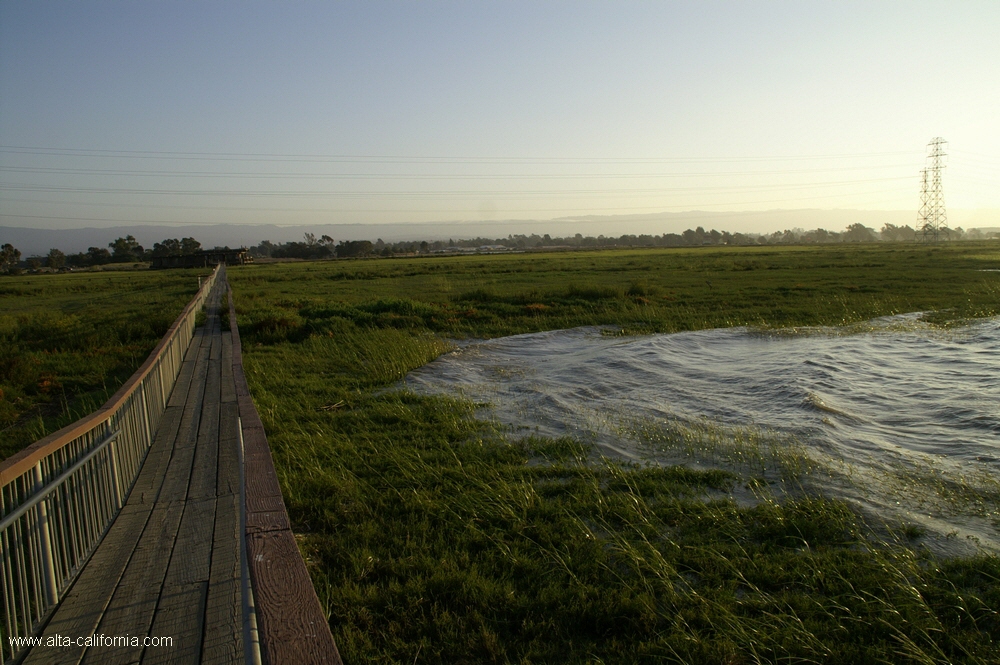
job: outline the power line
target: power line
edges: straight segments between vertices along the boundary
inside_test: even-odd
[[[0,184],[0,191],[70,192],[77,193],[176,195],[193,196],[234,196],[267,197],[330,196],[336,196],[349,193],[332,190],[293,190],[289,191],[267,190],[202,190],[75,187],[51,185],[37,185],[22,183]],[[634,191],[641,191],[667,193],[691,191],[727,191],[779,189],[806,189],[810,187],[912,180],[912,176],[893,177],[844,181],[831,181],[735,187],[687,188],[630,189],[612,190],[527,190],[531,194],[559,193],[564,192],[574,194],[589,191],[602,191],[610,194],[620,192],[627,194]],[[378,197],[388,194],[402,194],[418,196],[436,196],[456,193],[465,194],[466,190],[436,190],[429,192],[392,191],[350,192],[350,194]],[[474,196],[502,195],[506,192],[494,190],[472,190],[467,193]]]
[[[667,212],[671,209],[682,209],[686,211],[716,206],[751,205],[778,203],[793,201],[811,201],[819,199],[841,197],[841,193],[832,195],[804,197],[793,199],[785,198],[721,203],[717,202],[695,203],[676,205],[664,205],[654,204],[643,206],[586,207],[580,208],[563,207],[549,208],[527,208],[520,210],[493,210],[492,213],[517,214],[525,214],[541,212],[579,212],[635,210],[647,210]],[[352,209],[339,208],[331,210],[314,212],[329,214],[358,213],[386,213],[437,214],[448,213],[452,214],[469,213],[482,214],[481,210],[474,208],[422,209],[382,209],[362,208]],[[150,220],[116,219],[92,217],[32,215],[21,215],[14,213],[0,213],[0,217],[32,219],[45,219],[75,221],[101,221],[122,223],[171,224],[184,224],[189,222],[174,220]]]
[[[910,166],[904,163],[878,167],[850,167],[756,171],[724,171],[649,173],[573,173],[555,174],[547,173],[479,174],[347,173],[319,174],[257,173],[250,172],[224,173],[205,171],[147,171],[96,169],[76,169],[41,167],[12,167],[0,166],[0,172],[43,174],[111,176],[118,177],[162,177],[166,178],[189,177],[193,178],[300,179],[362,180],[373,179],[400,180],[486,180],[557,179],[602,179],[718,177],[779,175],[877,170]]]
[[[860,157],[877,157],[907,155],[914,155],[914,151],[896,151],[865,153],[842,153],[811,155],[780,155],[719,158],[693,157],[582,157],[524,156],[502,157],[376,155],[324,154],[240,153],[86,149],[7,145],[0,145],[0,153],[46,156],[88,157],[101,158],[180,159],[230,161],[283,161],[351,163],[384,160],[393,160],[386,163],[420,163],[424,162],[445,163],[576,163],[580,162],[609,163],[687,163],[761,161],[788,161],[830,159],[856,159]]]

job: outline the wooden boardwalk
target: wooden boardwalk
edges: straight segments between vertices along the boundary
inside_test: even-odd
[[[43,630],[42,638],[59,636],[66,646],[33,648],[24,663],[203,663],[208,664],[244,662],[240,545],[243,536],[240,519],[239,410],[233,372],[233,350],[230,330],[221,331],[219,316],[220,295],[226,290],[222,279],[207,302],[207,324],[196,331],[146,459],[124,507]],[[146,636],[171,638],[172,646],[143,646]],[[104,643],[94,647],[74,643],[92,636]]]

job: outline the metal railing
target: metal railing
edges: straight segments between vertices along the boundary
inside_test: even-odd
[[[218,267],[202,286],[142,366],[101,409],[35,443],[0,464],[0,636],[3,662],[15,660],[23,650],[16,647],[16,640],[36,634],[119,513],[140,470],[194,334],[196,316],[220,274]]]

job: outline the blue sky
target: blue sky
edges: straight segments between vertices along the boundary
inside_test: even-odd
[[[364,223],[475,219],[547,219],[574,215],[821,208],[916,210],[926,142],[938,135],[950,141],[944,193],[951,211],[1000,208],[1000,2],[363,2],[6,2],[0,12],[0,226],[97,227],[125,222]]]

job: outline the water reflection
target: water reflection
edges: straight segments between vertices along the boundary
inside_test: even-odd
[[[917,315],[902,315],[847,329],[800,329],[763,332],[740,328],[617,338],[593,327],[516,336],[469,344],[408,375],[406,384],[418,392],[456,392],[491,405],[491,416],[505,425],[553,436],[570,435],[593,441],[604,454],[643,462],[730,466],[749,463],[746,451],[763,446],[747,475],[782,478],[782,465],[809,463],[803,482],[883,515],[898,514],[944,536],[993,547],[998,546],[1000,487],[1000,319],[983,320],[959,329],[941,330],[922,323]]]

